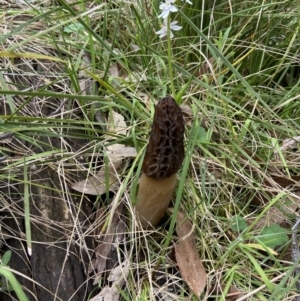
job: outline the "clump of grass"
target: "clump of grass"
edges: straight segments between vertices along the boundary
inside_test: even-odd
[[[194,1],[190,4],[183,1],[176,1],[177,10],[172,13],[167,25],[175,19],[182,28],[163,40],[157,34],[164,22],[158,16],[160,12],[160,1],[101,1],[72,3],[60,0],[55,5],[43,6],[28,3],[3,13],[4,24],[11,24],[0,38],[2,70],[0,77],[2,96],[0,132],[12,132],[15,140],[1,145],[0,152],[8,158],[1,163],[1,182],[5,193],[1,193],[1,207],[9,206],[11,215],[20,214],[20,209],[14,201],[25,193],[18,188],[10,189],[10,183],[24,185],[24,180],[20,179],[25,164],[29,165],[28,173],[40,168],[56,169],[60,184],[53,187],[68,204],[73,204],[74,196],[69,184],[96,172],[102,162],[100,155],[109,143],[123,143],[135,146],[140,153],[146,143],[155,101],[168,94],[176,94],[177,100],[189,108],[191,114],[187,117],[186,136],[186,156],[174,202],[176,210],[184,210],[193,221],[200,254],[209,276],[207,295],[215,295],[215,300],[224,300],[224,296],[211,288],[216,285],[236,286],[241,292],[250,293],[253,300],[288,300],[295,295],[295,280],[292,276],[293,264],[283,259],[283,247],[275,249],[280,255],[275,255],[256,240],[261,230],[260,222],[266,220],[269,208],[278,208],[285,214],[289,229],[295,217],[281,208],[283,203],[298,200],[292,192],[274,181],[274,174],[287,179],[298,174],[298,152],[274,154],[275,150],[279,151],[284,139],[298,136],[299,126],[299,9],[294,1],[248,2]],[[154,299],[156,289],[150,277],[164,255],[165,275],[172,261],[166,254],[176,240],[173,234],[175,217],[171,217],[170,227],[161,227],[150,233],[140,233],[133,229],[126,234],[137,250],[145,250],[144,262],[138,262],[135,254],[131,252],[132,271],[122,292],[123,299],[134,300]],[[103,139],[105,128],[99,126],[97,115],[104,116],[113,109],[126,117],[129,135]],[[125,198],[130,212],[132,198],[137,184],[139,160],[135,160],[132,166],[120,175],[121,187],[119,199]],[[77,196],[78,203],[70,206],[75,235],[70,239],[83,241],[97,224],[92,224],[88,232],[81,231],[76,222],[85,195]],[[243,231],[236,232],[231,229],[230,222],[236,215],[249,223]],[[182,281],[177,288],[183,295],[188,290]],[[84,145],[73,143],[84,139]],[[51,227],[51,221],[44,220],[45,224]],[[86,246],[84,252],[92,254]],[[36,218],[31,212],[32,221]]]

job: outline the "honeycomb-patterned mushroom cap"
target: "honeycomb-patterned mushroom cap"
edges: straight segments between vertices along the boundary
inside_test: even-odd
[[[154,178],[157,180],[162,180],[169,177],[177,172],[177,170],[181,167],[184,156],[184,146],[183,142],[184,138],[184,122],[181,110],[175,101],[170,95],[161,99],[157,105],[155,111],[153,123],[148,146],[147,147],[142,169],[145,174],[149,177]]]

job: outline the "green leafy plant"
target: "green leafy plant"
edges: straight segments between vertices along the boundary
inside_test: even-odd
[[[248,226],[245,220],[242,216],[236,215],[238,216],[233,216],[231,220],[231,229],[236,232],[241,232],[247,228]]]
[[[264,228],[263,228],[260,234],[254,238],[260,242],[261,242],[268,247],[273,248],[286,244],[289,240],[288,234],[289,232],[287,229],[283,228],[276,224],[273,224],[269,226]]]
[[[82,24],[80,23],[75,23],[65,26],[64,31],[66,33],[78,33],[79,31],[83,31],[84,28]]]

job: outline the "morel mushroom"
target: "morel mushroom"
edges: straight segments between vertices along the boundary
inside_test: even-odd
[[[146,228],[150,225],[155,226],[163,216],[168,206],[173,194],[176,184],[176,172],[181,167],[184,156],[184,147],[183,143],[184,135],[184,123],[181,110],[172,97],[168,96],[160,100],[155,109],[154,118],[149,143],[146,150],[142,168],[143,173],[139,182],[139,188],[137,197],[136,212],[142,226]]]

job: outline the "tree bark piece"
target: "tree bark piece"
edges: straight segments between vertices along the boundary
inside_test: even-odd
[[[64,300],[81,301],[86,297],[85,293],[86,285],[83,285],[86,277],[77,255],[77,251],[73,242],[72,231],[72,221],[70,213],[65,201],[61,197],[57,175],[52,171],[47,168],[45,170],[36,174],[31,177],[31,185],[30,189],[31,195],[31,202],[30,211],[32,218],[32,250],[31,262],[32,272],[32,277],[39,285],[36,286],[36,294],[38,300],[49,301],[53,301],[56,295],[58,300]]]

